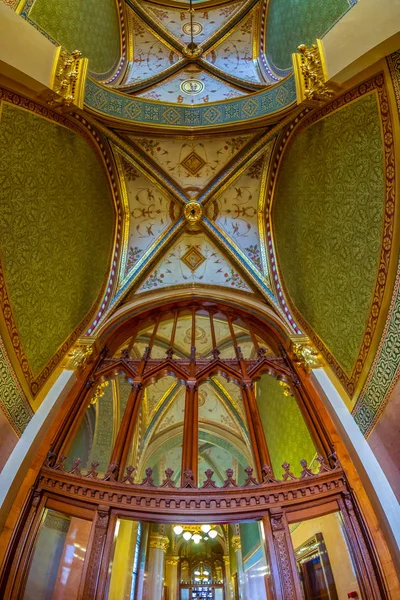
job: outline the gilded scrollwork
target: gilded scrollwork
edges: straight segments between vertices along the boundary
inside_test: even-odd
[[[323,55],[323,50],[321,41],[317,39],[317,43],[308,48],[304,43],[298,46],[299,53],[293,54],[293,59],[296,82],[297,99],[298,103],[305,102],[319,103],[328,101],[334,94],[333,90],[326,84],[327,78]]]

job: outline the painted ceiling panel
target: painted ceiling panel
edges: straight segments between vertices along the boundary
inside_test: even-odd
[[[199,284],[203,284],[232,287],[247,292],[251,292],[250,288],[222,253],[208,237],[205,233],[194,234],[185,232],[164,256],[157,266],[135,293],[140,293],[170,286],[177,286]]]
[[[215,221],[248,258],[260,273],[264,273],[267,269],[266,260],[263,265],[263,258],[261,253],[262,243],[260,236],[262,232],[259,231],[259,217],[262,213],[265,193],[263,189],[263,184],[265,169],[268,165],[274,142],[272,140],[267,147],[265,154],[247,167],[213,202],[210,208],[216,213]]]
[[[195,9],[193,19],[193,26],[194,40],[197,44],[201,44],[209,38],[212,34],[216,32],[232,17],[236,14],[243,4],[241,1],[224,6],[206,9]],[[190,13],[187,5],[186,10],[156,6],[146,2],[141,3],[147,12],[182,44],[186,45],[191,41],[190,32]]]
[[[152,181],[137,168],[135,164],[116,151],[116,156],[121,168],[124,178],[129,210],[129,230],[127,248],[122,261],[121,276],[126,276],[148,248],[166,231],[168,227],[178,216],[180,209],[178,205],[173,201]]]
[[[265,83],[258,68],[257,61],[258,50],[254,43],[256,32],[256,18],[257,12],[253,11],[247,18],[243,19],[233,31],[205,56],[206,60],[222,71],[248,82],[257,83]]]
[[[190,65],[169,78],[145,91],[135,94],[138,97],[161,102],[174,103],[186,105],[196,105],[230,99],[246,95],[245,92],[228,84],[195,65]]]
[[[183,426],[185,403],[185,396],[186,390],[185,386],[181,386],[177,394],[174,398],[166,411],[160,419],[158,426],[156,430],[156,434],[169,428],[170,427],[182,424]]]
[[[187,137],[183,138],[175,137],[150,137],[128,136],[131,141],[154,160],[163,170],[170,177],[181,186],[189,198],[195,198],[207,184],[221,172],[224,168],[254,136],[254,134],[245,134],[232,137],[226,135],[210,137]]]
[[[199,388],[199,420],[204,424],[208,422],[213,422],[222,427],[228,429],[237,434],[240,430],[237,424],[227,410],[218,396],[214,387],[209,383],[204,383]]]
[[[221,391],[227,398],[232,406],[234,407],[244,423],[246,422],[245,412],[240,387],[232,381],[228,381],[220,375],[215,375],[212,379],[216,384]]]
[[[132,26],[133,40],[133,60],[129,67],[128,73],[124,82],[124,86],[133,84],[147,79],[156,76],[183,58],[180,55],[153,34],[146,24],[134,14],[132,10],[130,16]]]
[[[166,399],[169,394],[172,393],[177,382],[176,378],[172,376],[165,376],[147,386],[145,390],[143,402],[143,408],[144,420],[146,424],[149,424],[154,417],[157,409],[159,409],[161,401]]]

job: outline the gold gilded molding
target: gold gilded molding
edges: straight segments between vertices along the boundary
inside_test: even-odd
[[[75,50],[70,54],[64,48],[60,47],[56,51],[50,84],[50,87],[53,93],[48,101],[49,105],[54,108],[61,107],[68,107],[72,105],[76,108],[83,109],[84,101],[84,93],[88,64],[88,59],[84,58],[79,50]]]
[[[65,369],[80,370],[84,369],[91,360],[94,351],[94,347],[95,339],[91,337],[87,337],[83,338],[80,338],[74,346],[70,350],[66,356],[62,365]]]
[[[106,380],[104,381],[99,383],[93,395],[90,400],[89,405],[96,405],[97,402],[99,398],[103,397],[105,393],[105,388],[109,386],[109,382],[110,381]]]
[[[166,553],[168,547],[170,542],[169,543],[169,538],[163,535],[159,534],[152,534],[150,537],[149,543],[149,547],[161,550],[165,553]]]
[[[168,556],[166,559],[166,565],[176,566],[178,565],[180,560],[180,556]]]
[[[313,369],[322,367],[323,363],[322,358],[319,352],[313,345],[307,336],[298,336],[298,339],[292,341],[292,350],[295,364],[303,368],[308,374]]]
[[[236,550],[241,550],[241,540],[240,535],[234,535],[233,537],[232,535],[231,541],[232,547]]]
[[[318,105],[331,99],[334,95],[334,91],[325,84],[328,80],[322,42],[317,38],[317,43],[308,48],[304,43],[298,46],[299,53],[293,53],[292,56],[296,85],[297,102],[300,104],[305,102],[313,106]]]
[[[200,222],[202,218],[203,212],[202,206],[196,201],[191,201],[186,204],[184,208],[184,216],[186,221],[186,225],[189,230],[194,231],[199,229]]]

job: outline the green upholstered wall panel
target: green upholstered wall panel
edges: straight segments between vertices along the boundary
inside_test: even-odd
[[[291,396],[286,397],[283,392],[283,388],[273,376],[263,375],[256,386],[256,398],[275,476],[279,479],[283,473],[282,464],[287,461],[291,466],[291,470],[295,475],[299,475],[301,470],[300,460],[305,459],[310,463],[316,453],[314,444],[295,398]]]
[[[83,55],[89,59],[89,70],[96,73],[106,73],[116,66],[120,56],[120,44],[119,17],[115,0],[36,0],[29,14],[29,18],[33,21],[60,44],[70,51],[77,49],[81,51]]]
[[[261,542],[259,526],[258,522],[254,522],[242,523],[239,525],[242,551],[242,556],[244,563],[248,559],[251,554],[259,547]]]
[[[27,111],[3,103],[0,121],[0,257],[13,313],[25,355],[34,373],[40,372],[57,350],[89,312],[100,292],[107,274],[114,230],[114,209],[107,179],[102,166],[93,150],[80,135]]]
[[[270,0],[269,10],[267,16],[267,56],[271,65],[281,70],[290,69],[292,65],[291,60],[291,54],[297,51],[297,47],[302,43],[309,45],[322,36],[333,26],[335,22],[343,16],[357,0]]]
[[[363,339],[371,307],[379,263],[384,216],[385,188],[384,159],[380,117],[375,93],[365,96],[313,124],[299,133],[285,154],[279,174],[272,217],[277,255],[282,277],[292,301],[302,316],[327,347],[346,374],[350,375],[355,364]]]

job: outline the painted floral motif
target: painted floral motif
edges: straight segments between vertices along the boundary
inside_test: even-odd
[[[134,247],[130,246],[128,251],[128,255],[126,267],[126,271],[129,272],[134,265],[139,260],[140,256],[143,252],[144,251],[136,246]]]
[[[261,272],[262,270],[262,265],[261,260],[260,249],[258,245],[254,244],[245,248],[246,255],[248,256],[257,267]]]
[[[258,9],[256,9],[229,34],[227,38],[222,40],[214,49],[205,56],[206,60],[223,71],[243,80],[255,83],[272,83],[272,81],[265,81],[256,65],[256,59],[253,59],[253,37],[255,29],[255,19]]]
[[[217,197],[215,201],[217,215],[215,220],[217,224],[232,240],[252,262],[257,269],[262,273],[261,249],[258,226],[258,215],[262,201],[260,197],[263,167],[268,163],[272,148],[274,142],[270,142],[266,149],[266,153],[254,162],[225,189],[221,195]]]
[[[221,29],[226,22],[240,9],[243,4],[241,1],[224,7],[220,7],[205,9],[194,9],[193,21],[200,26],[196,28],[198,32],[195,36],[195,41],[201,44],[217,31]],[[155,7],[151,4],[146,4],[146,11],[174,36],[176,40],[186,45],[190,42],[190,26],[190,13],[188,9],[183,10],[177,8]]]
[[[252,139],[252,135],[241,135],[230,138],[225,136],[215,136],[211,138],[199,138],[195,141],[188,138],[184,140],[163,137],[153,138],[129,136],[129,141],[137,145],[140,149],[145,151],[163,170],[167,174],[184,189],[188,196],[194,196],[221,171],[232,158]],[[197,155],[204,165],[194,172],[185,168],[186,160],[191,154]]]
[[[126,178],[125,182],[129,205],[129,211],[130,217],[128,250],[124,270],[126,276],[141,256],[165,231],[179,213],[179,207],[171,200],[150,180],[141,172],[133,162],[121,158],[121,164]]]
[[[149,30],[141,20],[130,11],[130,15],[134,40],[134,57],[129,69],[124,85],[128,86],[156,75],[163,71],[182,59],[177,52],[170,49]]]
[[[151,274],[138,290],[138,293],[161,287],[181,285],[191,283],[228,286],[247,291],[251,291],[244,281],[205,233],[196,234],[184,233],[157,266]],[[192,246],[204,257],[204,261],[193,272],[181,259]]]
[[[137,97],[155,100],[162,102],[174,103],[186,105],[196,105],[228,99],[246,95],[245,92],[226,83],[208,72],[197,67],[190,66],[180,71],[175,75],[147,90],[137,94]],[[200,82],[203,86],[201,92],[196,94],[184,93],[181,86],[187,81]]]

